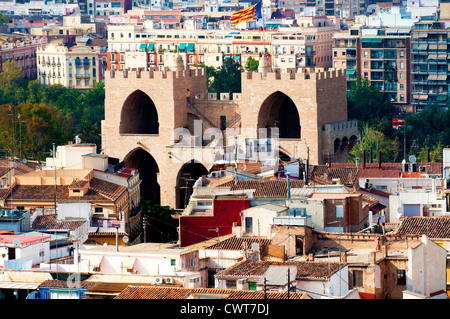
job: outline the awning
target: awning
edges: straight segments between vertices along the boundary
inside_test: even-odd
[[[225,59],[229,59],[232,57],[230,55],[226,55],[225,57],[224,55],[224,61]]]
[[[187,46],[187,51],[194,51],[194,43],[189,43]]]
[[[428,57],[428,59],[437,59],[437,54],[429,54]]]
[[[437,75],[436,74],[432,74],[428,76],[428,80],[437,80]]]
[[[149,43],[148,46],[148,51],[154,51],[154,43]]]
[[[177,48],[180,50],[185,50],[186,48],[186,43],[180,43],[179,47]]]
[[[92,256],[90,257],[89,258],[89,266],[92,267],[100,267],[103,257],[104,256]]]
[[[447,96],[445,95],[438,95],[436,99],[439,101],[443,101],[447,100]]]
[[[447,54],[438,54],[437,57],[437,59],[442,60],[446,60],[447,58]]]
[[[419,100],[427,100],[428,99],[428,95],[427,94],[425,95],[421,95],[419,96]]]
[[[146,50],[147,46],[147,44],[146,43],[142,43],[141,45],[140,43],[139,50]]]
[[[448,80],[447,79],[447,75],[445,74],[440,74],[437,76],[437,80],[442,81]]]
[[[365,38],[361,39],[361,42],[364,43],[382,43],[382,40],[384,39],[378,38]]]
[[[346,74],[352,75],[356,73],[356,70],[346,70]]]
[[[240,55],[235,55],[234,58],[235,61],[239,61],[240,59]]]
[[[41,284],[35,283],[31,283],[13,282],[0,282],[0,289],[19,289],[36,290],[39,286]]]
[[[136,261],[136,258],[134,258],[128,257],[130,258],[125,258],[122,260],[122,264],[121,268],[126,268],[124,269],[132,270]]]
[[[281,25],[279,24],[266,24],[266,27],[273,28],[277,28]]]

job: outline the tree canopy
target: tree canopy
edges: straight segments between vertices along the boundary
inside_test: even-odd
[[[4,155],[14,155],[29,159],[44,160],[53,144],[63,145],[74,139],[75,135],[79,135],[83,143],[95,143],[100,150],[100,123],[104,116],[104,100],[105,96],[104,83],[100,82],[91,90],[82,90],[69,89],[60,84],[48,85],[42,85],[36,80],[29,81],[22,78],[22,71],[13,61],[5,61],[4,70],[0,74],[0,149],[4,150]]]

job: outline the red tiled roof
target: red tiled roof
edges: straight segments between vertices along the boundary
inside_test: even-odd
[[[261,239],[248,237],[244,237],[236,238],[238,237],[233,237],[228,239],[227,239],[219,243],[215,243],[215,244],[207,248],[208,249],[234,250],[242,250],[244,246],[243,246],[245,242],[247,247],[249,250],[250,248],[253,243],[257,243],[261,246],[266,246],[270,245],[272,240],[270,239]]]
[[[32,225],[32,229],[66,229],[75,230],[82,226],[87,221],[79,220],[56,220],[56,216],[53,214],[51,215],[37,216],[35,220],[33,221]]]
[[[121,292],[115,299],[185,299],[194,294],[203,294],[221,296],[227,299],[264,299],[264,291],[241,290],[227,289],[203,288],[186,288],[162,286],[132,286],[130,285]],[[287,299],[287,292],[279,292],[267,291],[266,293],[267,299]],[[309,299],[308,294],[297,292],[289,292],[289,299]]]
[[[428,217],[407,217],[402,220],[398,228],[394,232],[395,234],[406,235],[419,235],[426,234],[429,238],[433,239],[437,239],[450,238],[450,216]]]
[[[123,193],[127,191],[126,187],[105,181],[96,178],[92,178],[88,191],[86,192],[84,196],[69,196],[69,186],[65,185],[58,185],[56,197],[57,197],[58,201],[108,201],[106,202],[114,201],[120,197]],[[55,185],[15,185],[12,192],[14,196],[7,198],[16,201],[40,201],[47,202],[55,200]]]
[[[231,190],[244,190],[255,189],[253,196],[258,198],[259,197],[285,197],[287,194],[287,180],[283,179],[278,180],[238,180],[231,186]],[[290,188],[301,188],[303,185],[303,180],[290,180]]]
[[[359,163],[358,167],[353,163],[332,163],[328,165],[318,165],[310,166],[309,170],[311,173],[310,179],[314,180],[317,176],[329,180],[339,178],[342,184],[349,185],[354,185],[358,184],[358,178],[398,178],[402,176],[402,163],[398,163],[381,163],[381,170],[378,163],[366,163],[364,168],[362,163]],[[427,162],[425,163],[416,163],[418,168],[425,167],[425,172],[416,174],[421,176],[424,174],[442,174],[442,163]]]
[[[245,260],[230,267],[218,273],[219,276],[246,276],[259,277],[264,275],[264,274],[270,266],[293,266],[297,267],[297,278],[328,278],[337,271],[338,271],[340,267],[339,263],[317,262],[319,261],[287,261],[281,262],[271,261],[267,261]]]

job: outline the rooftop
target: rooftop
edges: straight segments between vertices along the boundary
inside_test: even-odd
[[[218,273],[218,276],[223,276],[260,277],[265,274],[269,267],[274,266],[292,266],[297,267],[297,279],[307,278],[324,279],[328,279],[333,274],[340,269],[339,263],[327,262],[305,261],[297,261],[293,260],[281,262],[271,261],[267,261],[245,260],[230,267]]]
[[[395,234],[404,235],[421,235],[426,234],[429,238],[434,239],[450,239],[450,216],[428,217],[415,217],[406,217],[402,220],[397,228],[394,232]]]
[[[130,285],[121,292],[115,299],[186,299],[191,296],[201,296],[201,295],[213,297],[222,297],[225,299],[264,299],[266,295],[268,299],[287,299],[288,295],[287,292],[277,292],[267,291],[265,296],[263,291],[242,290],[228,289],[202,288],[188,288],[153,286],[149,287],[141,286],[132,286]],[[310,299],[306,293],[290,292],[289,295],[289,299]]]

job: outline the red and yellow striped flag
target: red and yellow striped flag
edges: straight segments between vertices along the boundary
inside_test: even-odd
[[[256,10],[256,6],[259,4],[254,4],[254,5],[239,11],[233,13],[230,19],[231,20],[231,24],[234,26],[241,23],[247,21],[252,20],[255,18]]]

